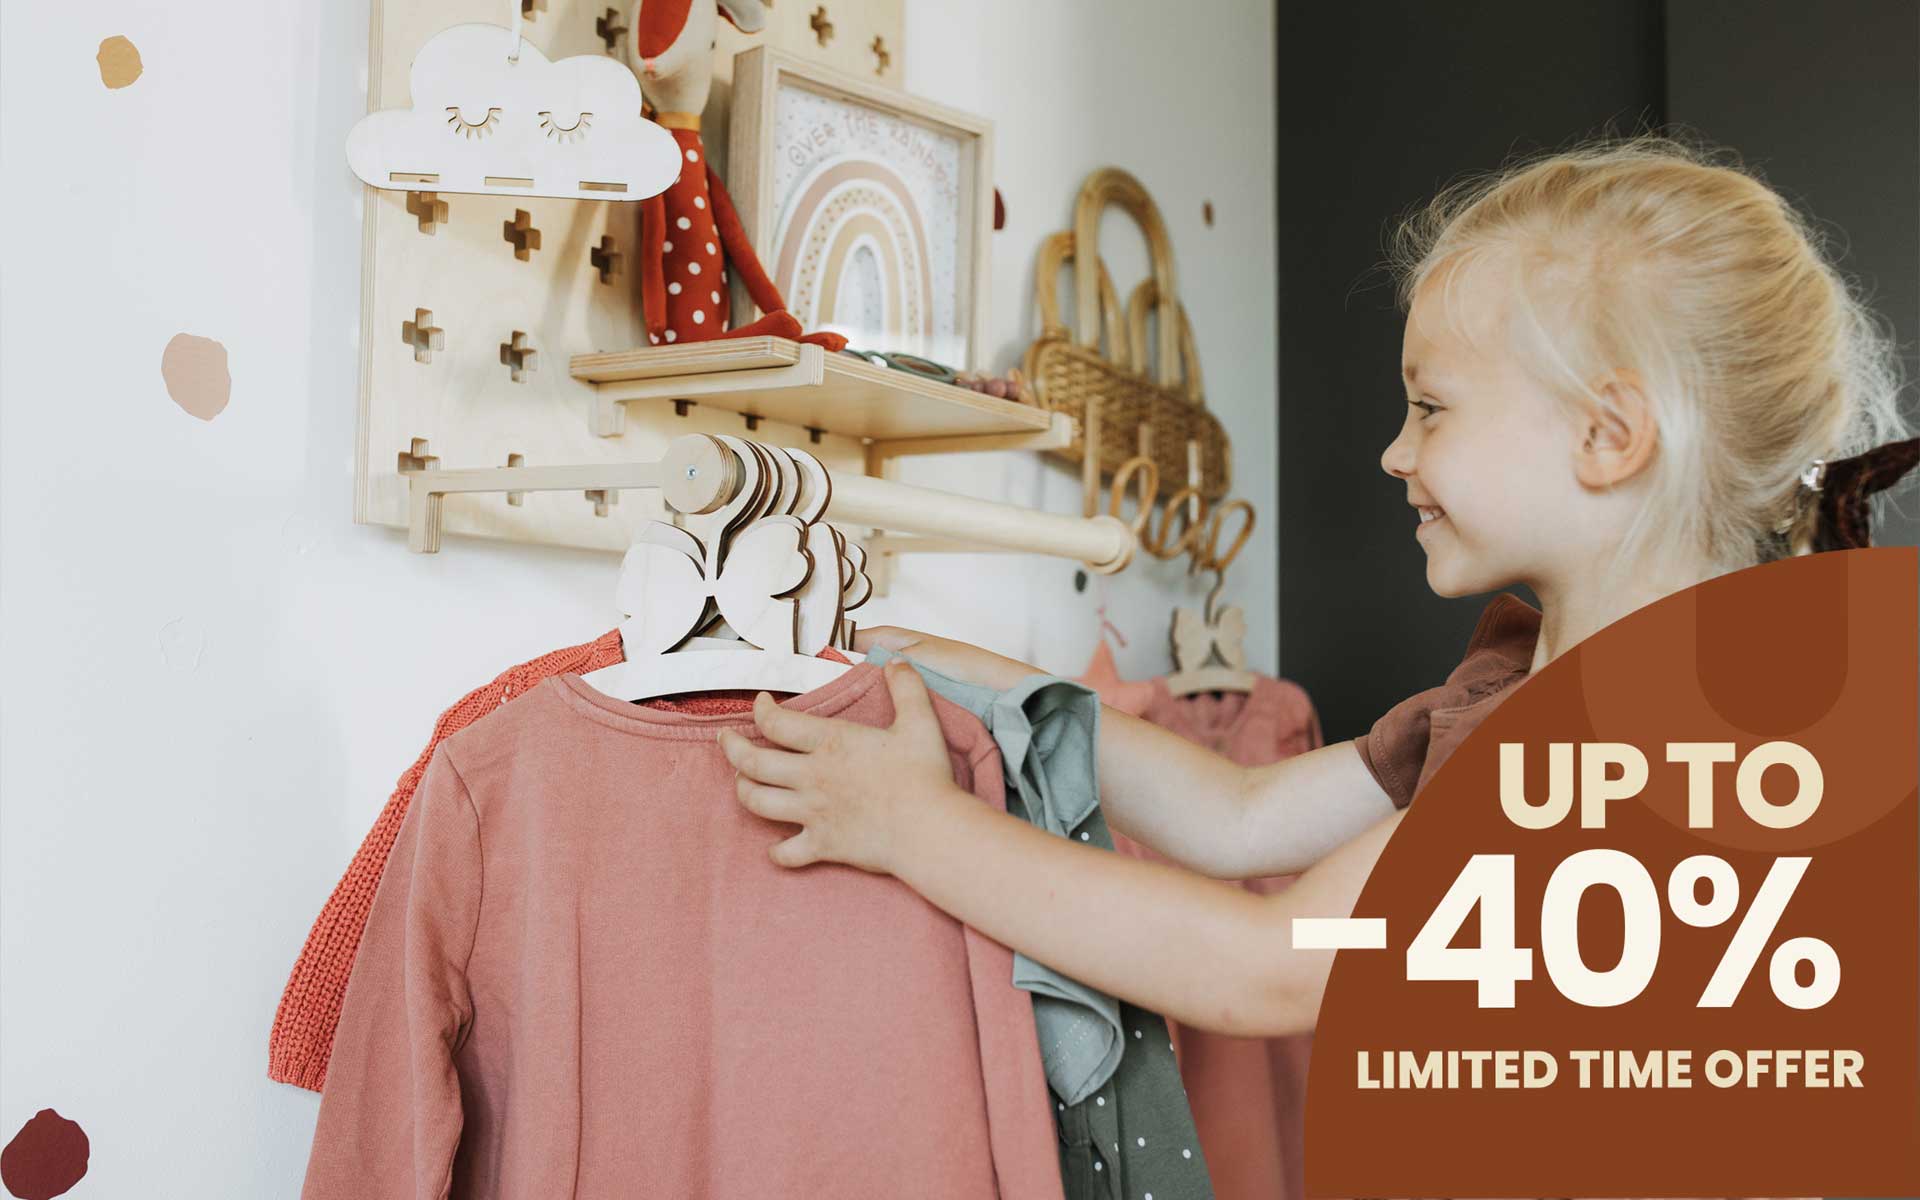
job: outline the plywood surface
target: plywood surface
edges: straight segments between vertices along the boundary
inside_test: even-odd
[[[741,432],[741,416],[709,403],[677,416],[672,405],[632,405],[620,437],[596,437],[590,427],[595,387],[568,371],[571,358],[645,343],[633,253],[638,240],[638,206],[624,203],[442,194],[443,210],[405,192],[365,191],[355,496],[355,520],[404,528],[408,503],[398,460],[421,440],[443,468],[637,461],[658,458],[671,438],[687,432]],[[531,493],[515,505],[499,495],[449,496],[443,522],[448,533],[613,550],[624,550],[640,520],[663,513],[656,494],[636,491],[609,505],[572,493]],[[478,21],[506,24],[507,5],[464,0],[373,0],[368,85],[370,110],[408,104],[408,70],[418,48],[447,25]],[[776,44],[803,56],[851,69],[855,32],[896,46],[902,36],[899,0],[826,5],[836,31],[823,48],[807,22],[816,5],[779,4],[766,32],[749,40],[727,27],[716,50],[717,80],[729,77],[731,54],[752,44]],[[551,60],[584,53],[625,57],[629,4],[526,0],[524,34]],[[787,404],[754,433],[762,441],[803,445],[835,468],[859,470],[864,460],[859,439],[836,434],[813,440],[800,405]],[[515,224],[538,232],[538,244],[507,232]],[[716,82],[715,105],[723,110],[728,88]],[[874,77],[898,85],[898,56],[893,74]]]
[[[663,402],[692,396],[698,405],[823,430],[827,433],[882,441],[1047,431],[1052,415],[1033,406],[994,397],[839,354],[816,355],[821,370],[789,381],[773,369],[799,364],[803,347],[786,339],[758,338],[577,356],[571,364],[574,377],[598,384],[608,396]],[[628,403],[629,422],[646,406]],[[755,381],[772,375],[764,385]]]

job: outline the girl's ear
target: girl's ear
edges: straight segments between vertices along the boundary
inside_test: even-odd
[[[1583,486],[1602,490],[1623,484],[1643,472],[1650,464],[1658,447],[1659,433],[1654,411],[1637,376],[1629,372],[1617,372],[1596,383],[1575,430],[1580,439],[1574,449],[1575,474]]]
[[[760,0],[718,0],[718,12],[743,33],[758,33],[765,27],[767,16],[767,5]]]

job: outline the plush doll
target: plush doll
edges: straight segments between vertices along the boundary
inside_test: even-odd
[[[629,25],[630,56],[655,122],[671,132],[684,158],[679,179],[662,195],[643,201],[640,264],[643,302],[650,342],[659,344],[772,334],[817,343],[832,351],[844,348],[847,339],[834,333],[805,334],[760,263],[721,180],[708,161],[699,126],[710,91],[717,21],[722,14],[742,32],[756,33],[766,25],[766,7],[762,0],[636,0]],[[738,275],[763,316],[739,328],[727,329],[729,268]]]

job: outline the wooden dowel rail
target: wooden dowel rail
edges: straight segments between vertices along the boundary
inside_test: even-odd
[[[890,533],[907,533],[954,540],[1009,551],[1076,559],[1100,574],[1121,570],[1132,556],[1133,534],[1123,521],[1103,514],[1088,518],[1051,513],[857,475],[832,473],[833,494],[826,513],[828,519],[859,525],[882,526]]]
[[[1135,537],[1125,523],[1111,516],[1074,517],[893,482],[854,473],[830,470],[831,497],[824,516],[829,520],[933,539],[922,544],[899,538],[890,549],[934,549],[936,544],[1075,559],[1100,574],[1121,570],[1131,558]],[[433,553],[439,549],[443,500],[448,494],[547,491],[605,492],[662,487],[669,508],[687,513],[711,511],[734,494],[744,477],[718,463],[708,438],[678,438],[658,462],[579,465],[441,469],[431,462],[402,469],[409,486],[409,547],[416,552]]]

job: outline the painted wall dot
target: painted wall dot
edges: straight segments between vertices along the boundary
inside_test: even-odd
[[[89,1140],[81,1127],[49,1108],[41,1110],[23,1126],[0,1152],[0,1181],[16,1200],[51,1200],[66,1193],[86,1175],[90,1150]]]
[[[182,333],[174,336],[164,349],[161,367],[163,380],[170,396],[181,409],[202,421],[210,421],[224,410],[230,398],[231,383],[225,346],[215,340]]]
[[[124,36],[116,35],[105,39],[100,43],[96,58],[102,82],[110,89],[124,88],[135,82],[143,72],[143,65],[137,48]]]

